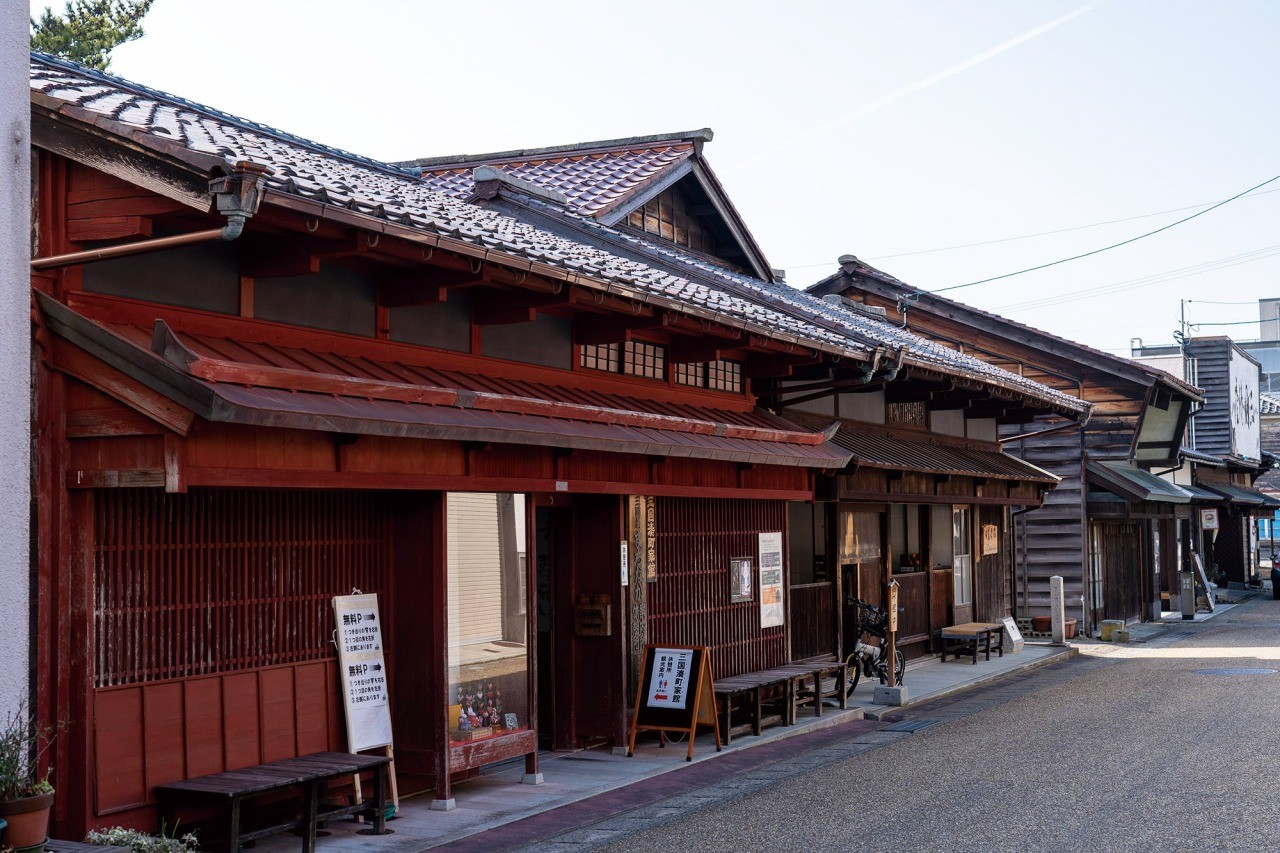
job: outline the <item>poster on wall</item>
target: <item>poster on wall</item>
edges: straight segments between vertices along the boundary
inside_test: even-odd
[[[753,560],[749,557],[730,559],[730,603],[736,603],[750,601],[753,596],[754,589]]]
[[[1230,352],[1228,380],[1229,384],[1229,412],[1231,443],[1231,452],[1235,456],[1251,460],[1260,460],[1261,428],[1259,418],[1259,398],[1260,368],[1254,361],[1233,347]]]
[[[333,597],[336,626],[338,661],[346,719],[349,751],[354,752],[392,744],[391,722],[378,600],[375,593]]]
[[[776,627],[785,625],[785,612],[783,596],[783,556],[782,533],[778,531],[758,534],[759,581],[761,628]]]
[[[1200,515],[1201,529],[1204,531],[1215,531],[1219,529],[1219,517],[1217,508],[1205,508],[1200,510]]]

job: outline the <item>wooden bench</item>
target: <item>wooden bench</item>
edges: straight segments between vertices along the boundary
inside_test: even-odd
[[[958,658],[963,654],[972,656],[972,663],[976,665],[979,652],[985,652],[985,659],[989,661],[993,646],[1003,658],[1004,634],[1004,626],[1000,623],[984,623],[970,622],[941,629],[940,634],[942,642],[941,661],[945,662],[949,652]]]
[[[87,843],[55,839],[47,839],[44,845],[44,853],[127,853],[131,849],[127,847],[108,845],[99,845]]]
[[[237,853],[242,843],[287,830],[299,830],[302,836],[304,853],[314,852],[317,822],[341,815],[364,814],[373,820],[372,834],[386,834],[385,817],[388,757],[323,752],[160,785],[154,788],[165,826],[177,826],[176,809],[183,805],[217,804],[224,806],[227,824],[226,851]],[[302,814],[267,826],[242,832],[242,807],[246,800],[298,789],[302,795]],[[374,794],[372,800],[363,803],[320,810],[320,799],[332,781],[351,777],[367,771],[373,774]]]
[[[813,706],[815,717],[823,713],[823,698],[837,698],[841,708],[846,708],[847,666],[842,662],[830,657],[795,662],[766,670],[751,672],[719,680],[714,685],[718,711],[721,715],[721,734],[727,746],[734,735],[749,732],[757,736],[765,726],[776,724],[791,725],[795,723],[797,708],[807,705]],[[734,724],[735,710],[747,712],[747,719]],[[810,679],[815,689],[806,687]]]

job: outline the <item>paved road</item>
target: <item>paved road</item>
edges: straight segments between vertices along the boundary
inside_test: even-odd
[[[1280,602],[1256,599],[1211,622],[1176,628],[1144,644],[1086,647],[1079,658],[951,699],[905,709],[906,725],[935,721],[915,732],[866,732],[709,785],[698,792],[640,808],[539,842],[529,849],[639,851],[849,850],[853,851],[1154,850],[1280,850],[1280,674],[1204,675],[1195,670],[1209,668],[1280,668]]]

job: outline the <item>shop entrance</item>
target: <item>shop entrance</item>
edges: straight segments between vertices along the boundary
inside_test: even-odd
[[[620,543],[622,539],[621,498],[610,495],[554,495],[540,501],[535,513],[537,545],[534,578],[536,585],[538,728],[540,749],[575,750],[606,741],[620,741],[625,732],[625,698],[623,676],[625,660],[624,599],[620,578]]]

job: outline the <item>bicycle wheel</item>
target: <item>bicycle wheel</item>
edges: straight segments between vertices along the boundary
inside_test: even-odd
[[[901,685],[904,683],[905,668],[905,658],[901,650],[895,649],[894,656],[894,671],[896,684]]]
[[[847,675],[846,676],[846,698],[854,692],[859,681],[862,667],[859,655],[855,652],[846,658]]]

